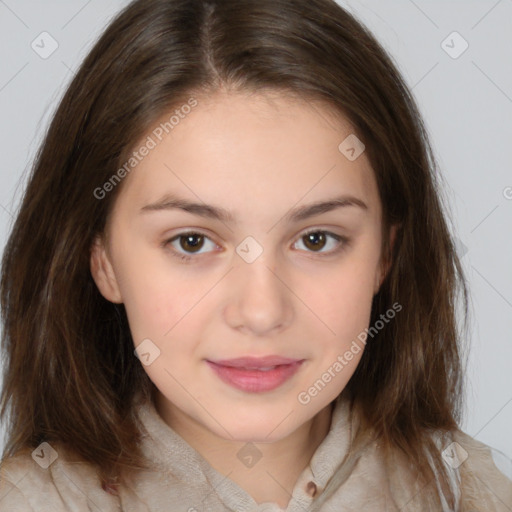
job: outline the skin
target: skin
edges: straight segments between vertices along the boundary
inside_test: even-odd
[[[107,223],[106,236],[96,241],[91,252],[91,271],[101,293],[107,300],[125,305],[135,346],[148,339],[161,350],[158,358],[144,368],[157,389],[155,405],[161,417],[214,467],[246,490],[259,503],[272,501],[285,508],[298,477],[330,429],[332,402],[345,387],[363,354],[362,350],[306,405],[299,403],[298,395],[312,386],[369,324],[372,300],[389,266],[381,254],[382,210],[375,178],[365,154],[350,162],[337,147],[353,130],[345,119],[332,116],[332,108],[276,93],[252,94],[221,92],[203,99],[126,178]],[[277,355],[305,360],[297,373],[276,390],[259,393],[242,392],[221,381],[204,360]],[[168,194],[230,210],[236,222],[228,223],[176,209],[140,212],[142,207],[159,201]],[[365,202],[367,209],[349,205],[296,222],[288,222],[285,216],[291,209],[348,194]],[[235,252],[238,245],[251,235],[264,251],[250,264]],[[256,465],[248,469],[237,457],[237,452],[251,440],[263,455]],[[304,233],[314,228],[350,238],[348,243],[330,238],[308,244]],[[201,246],[199,253],[175,236],[192,231],[207,236],[194,239]],[[192,257],[188,263],[173,255],[173,250]]]

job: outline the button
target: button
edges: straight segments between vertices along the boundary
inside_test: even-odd
[[[102,483],[102,489],[106,492],[112,495],[117,496],[118,496],[118,486],[115,482],[111,481],[107,481],[103,480]]]
[[[315,497],[317,493],[317,488],[316,484],[312,481],[309,481],[306,487],[306,493],[312,497]]]

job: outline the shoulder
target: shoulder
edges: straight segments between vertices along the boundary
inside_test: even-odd
[[[485,510],[494,511],[507,511],[512,509],[512,460],[499,451],[459,430],[451,433],[452,440],[443,450],[442,454],[445,461],[450,468],[458,473],[462,501],[477,507],[486,506]]]
[[[76,459],[63,447],[57,444],[42,443],[38,449],[32,451],[28,449],[3,460],[0,465],[0,512],[26,512],[50,509],[54,512],[63,512],[71,510],[86,510],[97,509],[107,512],[120,510],[118,498],[104,491],[99,478],[93,467],[87,463]]]

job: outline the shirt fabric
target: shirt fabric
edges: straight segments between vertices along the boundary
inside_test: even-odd
[[[5,460],[0,467],[0,512],[119,512],[225,512],[305,512],[311,509],[327,512],[423,512],[420,490],[403,460],[399,458],[392,473],[383,463],[378,442],[369,443],[358,458],[343,462],[352,440],[354,425],[348,402],[342,395],[335,403],[329,432],[316,450],[308,466],[297,479],[286,510],[273,503],[257,503],[250,495],[227,476],[218,472],[160,417],[151,400],[140,406],[137,412],[143,426],[142,451],[154,464],[154,468],[139,472],[129,488],[121,487],[117,496],[106,491],[90,463],[72,460],[60,446],[52,446],[58,456],[47,468],[40,466],[37,449]],[[453,445],[442,447],[457,497],[456,511],[487,512],[512,512],[512,460],[462,432],[453,432]],[[469,480],[460,478],[462,465]],[[445,503],[442,512],[451,510]]]

